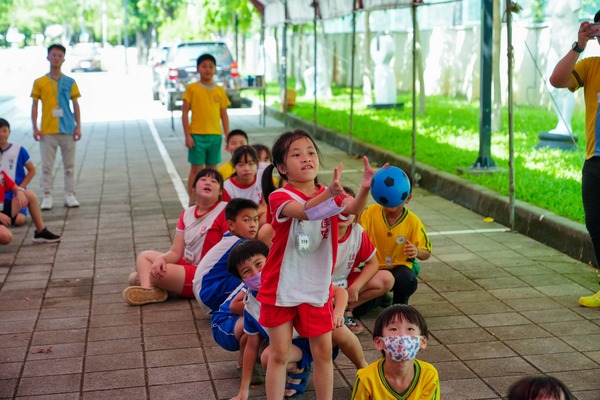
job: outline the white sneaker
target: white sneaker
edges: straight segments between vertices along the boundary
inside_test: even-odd
[[[40,207],[41,210],[51,210],[53,206],[53,199],[51,195],[47,194],[45,194],[42,199],[42,201]]]
[[[74,196],[73,193],[67,193],[64,199],[65,201],[64,206],[70,208],[79,207],[80,204]]]

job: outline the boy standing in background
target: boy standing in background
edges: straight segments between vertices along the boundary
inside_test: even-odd
[[[182,121],[186,145],[188,149],[188,160],[191,165],[188,180],[189,205],[195,204],[195,194],[193,188],[194,178],[199,171],[205,168],[216,169],[221,160],[221,153],[222,133],[227,138],[229,131],[229,123],[227,111],[230,102],[224,89],[216,84],[213,79],[216,72],[216,60],[211,54],[204,54],[197,58],[197,70],[200,76],[200,80],[187,86],[186,90],[183,96],[182,115]],[[189,115],[190,110],[192,114],[190,123]]]

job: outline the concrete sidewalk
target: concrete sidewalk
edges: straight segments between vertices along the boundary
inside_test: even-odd
[[[33,245],[33,226],[14,229],[14,243],[0,249],[0,398],[87,399],[228,399],[236,394],[240,383],[235,368],[237,354],[222,351],[212,340],[209,319],[193,301],[177,300],[141,307],[127,306],[120,297],[139,252],[147,249],[168,250],[182,205],[149,127],[154,124],[178,175],[186,178],[188,169],[185,146],[178,121],[173,133],[170,119],[92,122],[78,148],[78,210],[61,207],[62,169],[57,166],[55,185],[55,208],[43,214],[50,230],[63,235],[61,244]],[[522,375],[548,373],[564,381],[580,400],[600,400],[600,310],[578,307],[577,298],[598,289],[597,271],[527,237],[506,231],[502,225],[484,222],[482,217],[418,188],[409,207],[422,218],[433,242],[433,257],[422,265],[419,287],[410,302],[425,315],[431,332],[428,348],[419,357],[434,364],[440,373],[443,399],[501,399],[510,384]],[[248,131],[252,141],[269,145],[286,127],[267,117],[267,128],[260,127],[258,115],[247,115],[246,110],[232,110],[230,127]],[[348,158],[345,153],[321,142],[326,168],[321,168],[321,180],[327,183],[338,160],[344,160],[343,182],[357,188],[362,172],[361,160]],[[343,354],[335,362],[335,399],[348,399],[356,370]],[[34,160],[39,160],[37,144],[30,137],[27,117],[13,119],[13,141],[26,145]],[[374,349],[369,331],[359,337],[369,363],[380,357]],[[372,313],[362,320],[370,330],[376,314]],[[251,390],[257,398],[264,397],[264,385]],[[314,392],[308,391],[303,398],[314,399]],[[31,187],[37,191],[37,179]]]

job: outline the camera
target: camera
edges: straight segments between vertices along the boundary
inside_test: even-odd
[[[595,22],[597,23],[591,23],[590,25],[591,29],[592,37],[600,37],[600,22]]]

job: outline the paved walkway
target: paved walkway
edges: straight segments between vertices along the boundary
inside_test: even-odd
[[[210,332],[209,319],[193,301],[177,300],[141,307],[126,306],[120,295],[133,268],[136,254],[145,249],[168,250],[182,205],[150,129],[153,123],[178,175],[187,177],[186,153],[178,121],[172,133],[169,119],[156,119],[152,123],[142,120],[88,123],[78,150],[78,197],[82,207],[68,210],[59,205],[43,215],[51,231],[64,235],[61,244],[32,245],[33,227],[14,228],[14,243],[0,249],[0,398],[89,399],[227,399],[236,394],[239,382],[235,369],[236,354],[225,352],[215,345]],[[509,385],[520,376],[548,372],[564,381],[581,400],[600,399],[600,310],[578,307],[577,297],[598,290],[598,275],[593,269],[521,235],[507,232],[500,225],[484,222],[482,217],[418,188],[409,207],[423,219],[433,242],[433,257],[422,265],[419,287],[411,302],[425,315],[431,331],[429,345],[420,357],[435,364],[440,374],[443,399],[501,399]],[[258,123],[258,116],[233,111],[230,125],[248,130],[252,142],[270,143],[285,127],[269,118],[265,130]],[[361,162],[326,144],[321,144],[327,166],[320,173],[326,183],[339,159],[345,162],[344,183],[359,186]],[[356,370],[342,354],[335,362],[335,399],[348,399]],[[30,139],[28,119],[13,117],[13,140],[26,144],[34,160],[39,160],[37,145]],[[369,362],[378,358],[369,332],[359,336]],[[57,169],[55,188],[62,188],[62,169]],[[259,398],[264,396],[264,387],[258,386],[251,393]],[[373,313],[362,320],[370,330],[374,319]],[[303,398],[315,398],[311,390]]]

